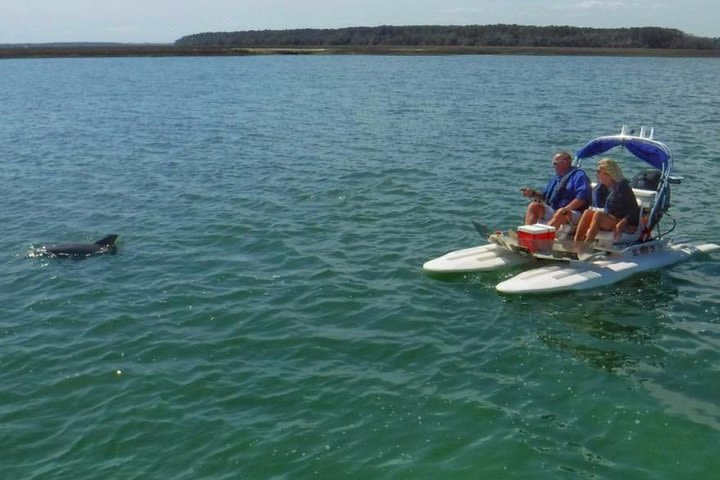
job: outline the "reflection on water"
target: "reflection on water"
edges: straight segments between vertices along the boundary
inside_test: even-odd
[[[575,342],[568,338],[556,337],[542,332],[539,337],[548,347],[552,349],[566,352],[581,359],[596,368],[612,373],[624,373],[635,370],[636,366],[636,362],[630,356],[616,351],[586,346]]]
[[[660,382],[649,380],[642,383],[643,387],[654,397],[663,404],[668,411],[682,415],[696,423],[709,427],[720,432],[720,408],[717,404],[716,399],[707,399],[709,400],[695,398],[685,392],[674,390],[662,385]]]
[[[538,339],[553,351],[569,355],[602,372],[626,379],[633,389],[641,388],[670,412],[720,432],[720,414],[712,389],[703,386],[706,382],[696,370],[697,363],[702,363],[708,354],[699,342],[693,342],[694,348],[687,348],[687,336],[697,336],[682,319],[673,315],[673,303],[677,302],[678,290],[672,277],[663,271],[641,275],[608,289],[583,295],[581,303],[557,300],[563,307],[554,311],[546,310],[548,321],[540,321]]]
[[[541,341],[553,350],[567,353],[605,372],[626,375],[636,371],[640,364],[659,365],[661,361],[653,344],[662,337],[665,326],[670,319],[664,309],[677,297],[678,292],[669,276],[662,272],[654,272],[634,277],[609,288],[562,297],[553,297],[556,310],[547,312],[550,322],[541,325],[538,336]]]

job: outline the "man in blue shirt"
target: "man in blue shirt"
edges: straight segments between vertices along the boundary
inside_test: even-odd
[[[592,189],[590,181],[585,172],[572,166],[572,157],[567,151],[560,151],[553,157],[553,165],[556,175],[551,179],[543,192],[526,187],[520,189],[523,195],[533,200],[528,206],[525,217],[525,224],[528,225],[540,222],[556,228],[569,222],[576,225],[580,218],[583,211],[591,204],[592,196]]]

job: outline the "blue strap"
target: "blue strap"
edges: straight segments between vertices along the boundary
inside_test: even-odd
[[[579,170],[575,167],[571,167],[570,171],[567,172],[556,185],[552,192],[550,197],[548,200],[548,205],[552,206],[554,201],[560,193],[560,192],[564,190],[570,178],[574,172]]]

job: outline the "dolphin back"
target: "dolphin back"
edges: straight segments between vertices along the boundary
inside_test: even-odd
[[[96,244],[69,243],[65,244],[50,245],[45,247],[45,251],[49,254],[57,256],[85,256],[94,254],[98,252],[99,248]]]
[[[116,241],[118,237],[119,236],[115,234],[111,234],[95,242],[95,245],[106,248],[109,247],[114,247]]]
[[[119,235],[111,234],[93,243],[72,243],[52,245],[48,245],[43,248],[48,255],[64,257],[73,256],[86,256],[107,253],[115,253],[116,249],[115,243]]]

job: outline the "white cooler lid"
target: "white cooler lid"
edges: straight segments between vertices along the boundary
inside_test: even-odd
[[[551,232],[555,232],[557,228],[542,224],[536,224],[532,225],[524,225],[518,226],[517,231],[532,234],[539,234]]]

